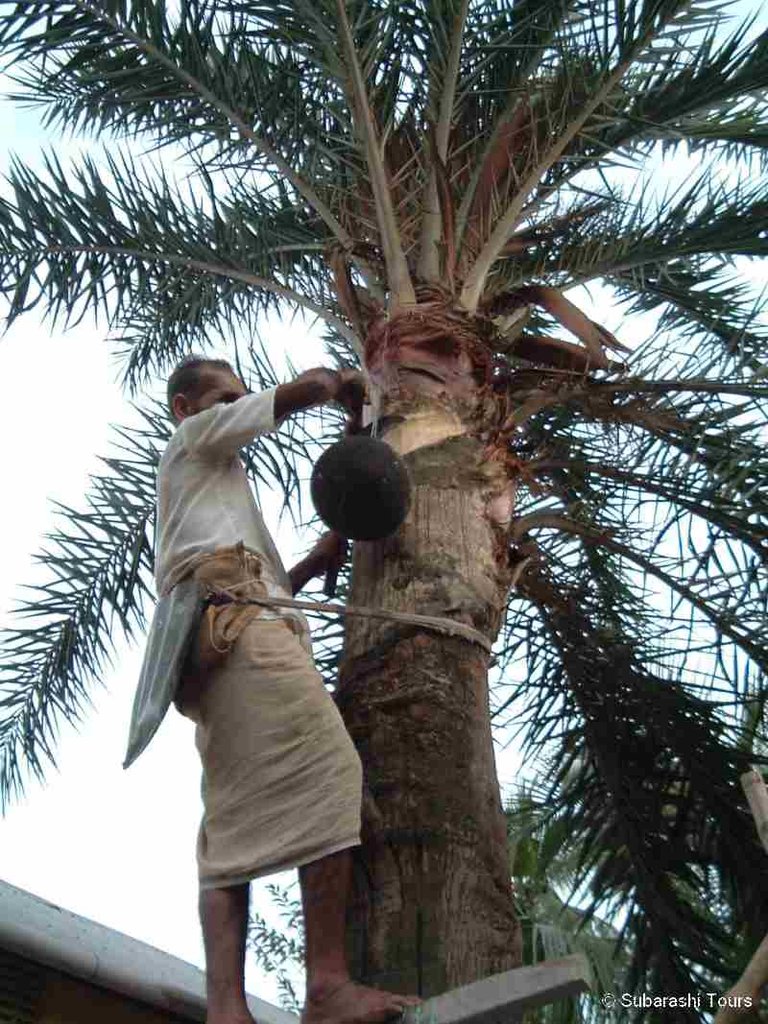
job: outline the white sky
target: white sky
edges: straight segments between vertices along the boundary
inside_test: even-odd
[[[196,906],[197,896],[194,845],[200,812],[198,763],[189,722],[172,712],[148,750],[127,773],[121,767],[131,703],[142,651],[120,645],[114,669],[107,674],[106,686],[93,691],[93,706],[77,730],[62,726],[58,754],[59,771],[49,770],[44,786],[30,781],[26,794],[0,823],[0,878],[69,909],[202,966],[203,960]],[[115,382],[116,372],[103,333],[89,324],[65,334],[49,330],[31,313],[0,340],[0,446],[4,501],[0,515],[0,625],[7,624],[18,584],[34,579],[31,557],[52,525],[49,498],[79,507],[90,473],[99,470],[96,456],[108,452],[109,425],[127,419],[126,401]],[[0,101],[0,134],[22,158],[32,159],[49,138],[31,114]],[[277,1003],[275,984],[251,967],[248,977],[250,991]],[[286,562],[306,545],[285,526],[276,536]],[[512,783],[520,760],[513,751],[498,758],[502,786]],[[259,885],[254,896],[261,913],[269,903]],[[292,356],[300,368],[315,364],[309,344],[306,360]],[[267,520],[274,526],[274,518],[266,508]]]
[[[106,686],[93,691],[93,705],[78,730],[63,726],[58,751],[58,772],[51,769],[43,786],[30,781],[25,798],[15,804],[0,825],[0,878],[64,907],[202,966],[202,950],[197,919],[194,846],[199,816],[199,770],[191,723],[171,711],[151,746],[127,772],[121,768],[131,704],[142,652],[120,644],[115,670],[107,673]],[[35,571],[29,559],[52,524],[49,497],[77,507],[87,487],[87,474],[99,470],[94,456],[108,450],[109,424],[125,417],[125,400],[116,385],[107,347],[99,333],[88,328],[57,336],[31,322],[17,323],[0,344],[0,430],[3,474],[8,486],[0,535],[0,623],[11,624],[8,614],[20,583],[31,579]],[[277,1002],[273,983],[253,968],[248,975],[251,991]],[[284,559],[303,545],[286,525],[276,532]],[[518,759],[510,754],[504,756],[504,782],[512,782]],[[256,896],[262,914],[269,898]]]
[[[141,660],[142,649],[119,643],[114,669],[106,673],[105,686],[92,690],[93,704],[78,728],[62,725],[57,753],[58,770],[49,769],[44,785],[30,780],[24,798],[14,804],[0,824],[0,878],[70,910],[202,966],[203,956],[197,916],[197,889],[194,847],[200,814],[198,762],[191,723],[171,711],[151,746],[127,772],[121,767],[132,700]],[[45,532],[55,527],[50,500],[80,508],[90,473],[100,472],[97,456],[109,452],[110,426],[131,417],[104,334],[89,321],[68,332],[49,328],[32,312],[17,322],[0,341],[0,447],[5,499],[0,514],[0,625],[13,625],[10,613],[21,584],[34,581],[37,571],[31,557],[40,549]],[[0,102],[0,134],[14,140],[14,150],[33,160],[41,145],[41,132],[30,131],[31,117]],[[296,335],[303,330],[299,324],[273,325],[263,333],[278,344],[290,337],[292,357],[300,369],[318,363],[318,346],[307,336],[303,358],[296,354]],[[287,521],[277,529],[275,508],[264,512],[287,564],[306,549],[307,539],[293,533]],[[275,983],[251,965],[247,976],[250,990],[277,1003]],[[512,783],[519,759],[513,753],[504,754],[503,782]],[[269,902],[260,883],[253,898],[260,912],[269,917]],[[286,883],[293,872],[269,880]]]

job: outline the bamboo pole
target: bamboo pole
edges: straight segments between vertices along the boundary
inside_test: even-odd
[[[767,934],[758,947],[738,981],[725,995],[726,1004],[717,1013],[714,1024],[742,1024],[748,1018],[757,1019],[756,1011],[761,999],[761,994],[768,984],[768,936]],[[740,780],[750,807],[762,845],[768,854],[768,789],[760,772],[756,768],[742,775]]]

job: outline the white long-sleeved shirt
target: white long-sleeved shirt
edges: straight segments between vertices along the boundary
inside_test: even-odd
[[[275,429],[274,410],[275,388],[260,393],[246,395],[231,404],[221,403],[183,420],[171,438],[160,460],[157,479],[158,531],[156,578],[158,594],[165,594],[188,573],[200,554],[241,542],[261,556],[263,566],[262,577],[270,596],[291,597],[290,580],[255,500],[238,452],[259,436]],[[297,610],[265,610],[265,617],[296,617],[307,627],[304,618]]]

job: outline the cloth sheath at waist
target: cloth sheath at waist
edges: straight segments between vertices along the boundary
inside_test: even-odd
[[[191,572],[158,600],[152,620],[132,710],[127,747],[123,767],[128,768],[146,748],[156,733],[174,699],[193,643],[197,635],[206,607],[235,603],[236,598],[219,590],[244,587],[243,596],[247,597],[249,590],[266,595],[267,588],[260,580],[261,559],[257,553],[239,544],[201,555]],[[272,611],[264,617],[288,619],[295,632],[305,633],[304,642],[309,645],[308,627],[303,616]],[[255,615],[263,615],[265,610],[254,610]]]

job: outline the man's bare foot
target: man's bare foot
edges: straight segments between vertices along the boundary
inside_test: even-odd
[[[301,1017],[302,1024],[377,1024],[400,1017],[406,1008],[419,1005],[421,1000],[417,997],[388,992],[357,984],[350,979],[329,988],[311,987]]]

